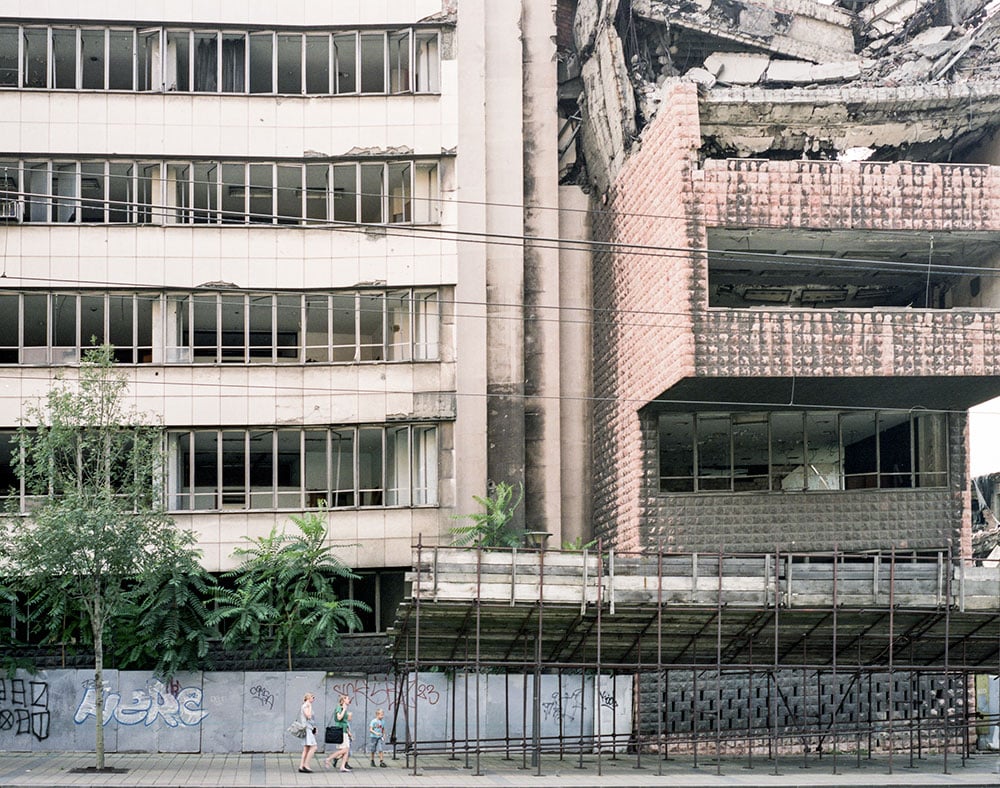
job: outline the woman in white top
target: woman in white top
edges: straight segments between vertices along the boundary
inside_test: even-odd
[[[316,729],[314,723],[312,706],[315,696],[308,692],[304,696],[300,712],[300,718],[307,728],[298,772],[311,773],[312,771],[309,767],[313,756],[317,748]]]

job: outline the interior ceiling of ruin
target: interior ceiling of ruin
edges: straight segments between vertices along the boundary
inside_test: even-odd
[[[977,149],[992,138],[1000,123],[1000,0],[579,0],[574,25],[576,67],[567,69],[568,82],[578,84],[582,151],[590,183],[602,192],[613,181],[625,150],[660,109],[663,84],[683,78],[697,83],[701,99],[702,153],[708,157],[817,158],[976,162]]]

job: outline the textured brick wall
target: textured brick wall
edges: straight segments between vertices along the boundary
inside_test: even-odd
[[[656,415],[642,413],[642,440],[645,447],[645,490],[640,541],[648,545],[663,544],[665,550],[698,552],[735,551],[766,552],[778,549],[790,551],[862,551],[895,546],[906,551],[936,549],[951,541],[963,555],[970,555],[968,478],[965,469],[967,418],[963,413],[949,415],[949,472],[947,488],[910,490],[815,491],[809,492],[659,494]]]
[[[678,83],[664,101],[664,109],[630,156],[595,224],[595,239],[613,245],[594,256],[594,386],[595,390],[594,487],[595,531],[622,548],[639,548],[639,526],[642,514],[644,452],[638,415],[642,406],[678,380],[694,372],[693,306],[703,299],[704,279],[697,276],[691,253],[682,250],[704,248],[704,229],[695,221],[691,172],[700,140],[695,85]]]
[[[876,492],[821,495],[710,496],[662,497],[658,492],[655,418],[641,409],[684,377],[856,377],[1000,375],[998,317],[985,311],[831,310],[707,310],[707,228],[714,226],[872,230],[973,231],[1000,230],[1000,168],[982,165],[741,160],[697,162],[700,135],[695,87],[679,82],[670,86],[661,111],[630,155],[595,223],[595,238],[610,245],[595,255],[595,370],[594,503],[596,532],[620,548],[633,549],[661,537],[678,549],[717,549],[719,536],[731,547],[773,549],[777,532],[784,544],[808,542],[822,523],[824,539],[813,548],[826,549],[834,543],[860,549],[905,542],[912,548],[938,546],[948,537],[968,548],[965,417],[952,418],[951,476],[948,491]]]
[[[639,729],[643,737],[697,733],[711,738],[719,727],[723,736],[740,737],[752,729],[759,738],[768,731],[772,709],[779,715],[773,723],[784,736],[793,731],[802,733],[806,741],[794,742],[799,752],[804,743],[816,747],[818,734],[824,736],[823,747],[828,752],[832,745],[831,718],[835,720],[839,733],[837,747],[850,750],[856,745],[855,730],[873,726],[877,736],[871,743],[878,749],[888,749],[888,711],[892,706],[896,747],[908,747],[912,720],[921,719],[921,744],[925,747],[939,747],[942,743],[941,709],[954,708],[955,719],[962,719],[967,689],[964,677],[901,671],[860,676],[842,668],[835,681],[831,671],[782,670],[766,674],[766,666],[757,674],[725,672],[719,688],[717,676],[710,670],[700,672],[696,679],[690,671],[672,670],[665,676],[645,672],[640,678]],[[775,676],[781,698],[772,706],[770,693]],[[705,651],[714,658],[714,643],[705,643]],[[864,747],[869,745],[867,734],[863,735]],[[684,748],[674,744],[675,752]]]
[[[708,226],[729,226],[804,227],[822,229],[921,230],[1000,230],[1000,166],[912,163],[738,160],[707,160],[701,173],[703,217]]]
[[[967,310],[942,311],[900,310],[856,311],[836,310],[786,311],[756,310],[721,310],[699,313],[696,318],[696,375],[716,377],[753,376],[951,376],[1000,374],[1000,316],[994,313]]]

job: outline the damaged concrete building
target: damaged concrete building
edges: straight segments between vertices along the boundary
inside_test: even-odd
[[[974,0],[687,2],[581,0],[574,15],[574,50],[565,50],[561,106],[578,143],[563,178],[586,185],[595,204],[594,327],[595,410],[594,499],[596,531],[624,549],[663,544],[667,550],[936,550],[953,543],[970,555],[966,410],[1000,393],[996,342],[1000,248],[1000,146],[994,141],[1000,122],[1000,3]]]

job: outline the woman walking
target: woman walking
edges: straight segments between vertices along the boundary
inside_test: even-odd
[[[313,703],[316,697],[311,693],[305,693],[300,711],[300,718],[306,728],[302,754],[298,771],[304,773],[310,773],[313,771],[309,768],[313,756],[317,748],[316,729],[313,717]]]

